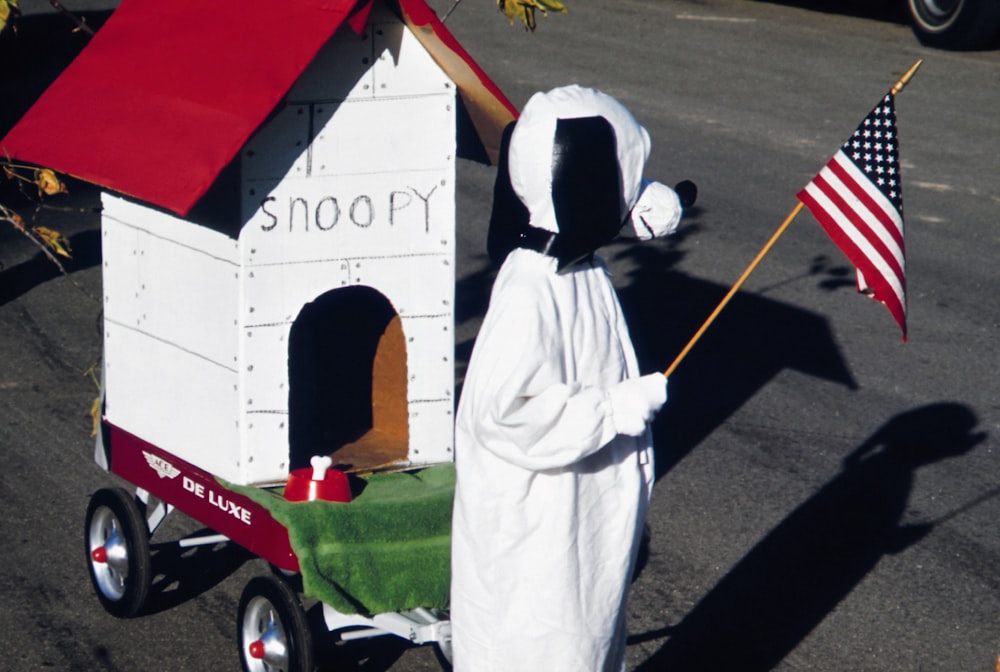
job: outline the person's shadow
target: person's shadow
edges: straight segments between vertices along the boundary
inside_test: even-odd
[[[641,672],[688,672],[738,669],[744,672],[761,672],[772,669],[791,651],[854,589],[885,555],[899,553],[921,540],[936,523],[901,524],[918,467],[965,454],[985,438],[985,432],[975,432],[977,418],[968,407],[955,403],[938,403],[906,412],[891,419],[844,460],[842,472],[790,514],[764,538],[675,626],[667,628],[669,640],[637,669]],[[650,638],[635,634],[633,642]]]
[[[789,369],[851,389],[858,387],[837,344],[827,319],[818,313],[766,297],[761,291],[739,291],[670,377],[668,400],[653,424],[657,480],[662,477],[779,374]],[[662,241],[642,244],[621,240],[601,251],[611,260],[630,258],[634,269],[618,279],[620,298],[643,374],[667,368],[730,288],[677,271],[689,237],[700,235],[702,210],[696,206],[686,215],[694,221],[685,222],[677,233]],[[783,281],[815,284],[820,291],[842,291],[847,267],[833,265],[820,258],[804,262],[801,274]]]

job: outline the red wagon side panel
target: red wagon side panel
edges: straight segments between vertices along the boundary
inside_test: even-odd
[[[290,545],[287,529],[275,520],[265,508],[244,496],[226,488],[219,480],[206,472],[118,427],[111,426],[111,471],[169,504],[280,568],[291,571],[298,571],[299,563]]]

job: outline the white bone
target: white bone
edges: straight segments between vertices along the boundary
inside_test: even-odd
[[[312,480],[317,481],[324,481],[326,472],[332,465],[333,461],[330,456],[326,455],[327,456],[313,456],[311,459],[311,465],[313,468]]]

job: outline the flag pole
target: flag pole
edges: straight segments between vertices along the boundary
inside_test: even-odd
[[[725,307],[781,236],[804,207],[804,203],[800,201],[783,222],[721,301],[669,367],[665,370],[663,375],[669,378],[680,363],[686,356]],[[894,96],[904,89],[924,61],[918,59],[891,88],[890,93]]]
[[[902,91],[912,78],[921,65],[922,65],[923,59],[918,59],[910,68],[897,82],[891,89],[891,94],[895,96],[897,94]]]
[[[663,375],[668,378],[725,307],[770,250],[805,205],[800,201],[768,241],[715,309],[672,363],[666,370]]]

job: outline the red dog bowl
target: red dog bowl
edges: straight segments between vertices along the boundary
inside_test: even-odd
[[[314,456],[311,461],[312,467],[293,470],[290,474],[283,494],[288,501],[313,501],[350,502],[352,498],[348,475],[342,471],[331,469],[332,459],[328,456]]]

